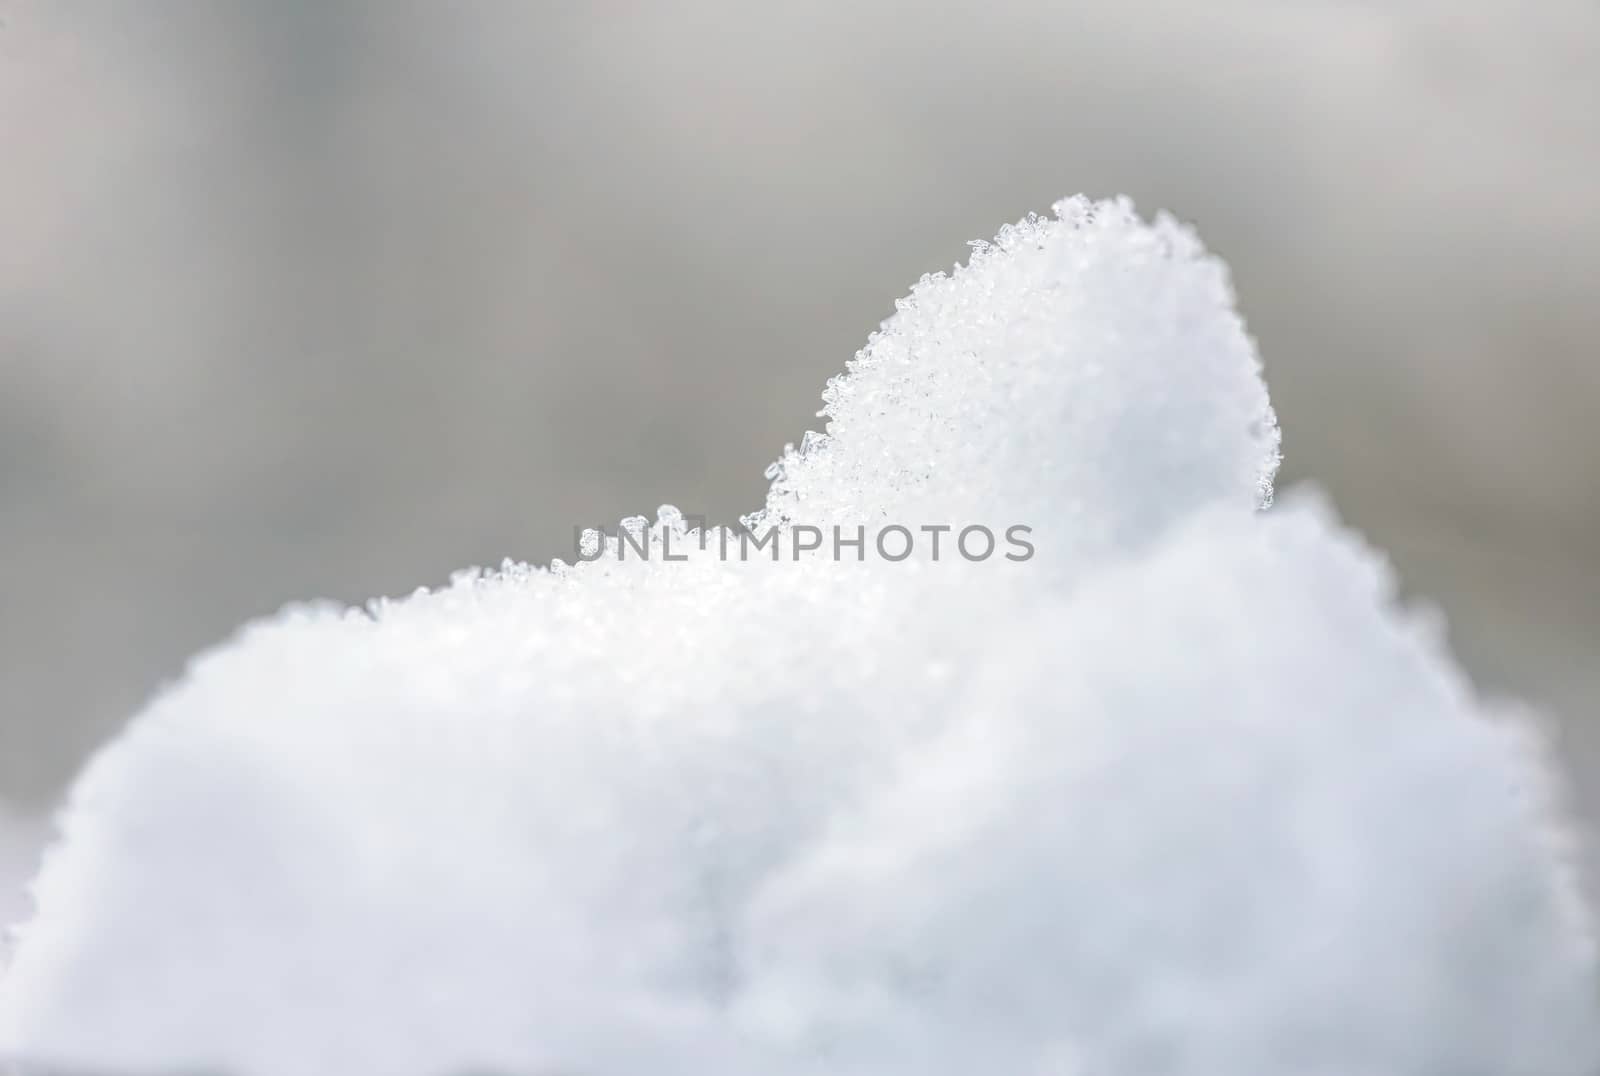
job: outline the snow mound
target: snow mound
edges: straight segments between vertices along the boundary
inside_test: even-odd
[[[112,1071],[215,1070],[246,1076],[434,1076],[471,1071],[707,1076],[1019,1074],[1138,1076],[1580,1076],[1600,1062],[1594,953],[1554,827],[1553,786],[1526,723],[1476,701],[1429,627],[1396,610],[1385,569],[1313,497],[1295,497],[1263,514],[1279,444],[1253,349],[1232,309],[1223,268],[1172,222],[1143,225],[1126,204],[1072,201],[1006,230],[952,276],[926,277],[827,393],[829,428],[779,460],[755,533],[903,525],[919,534],[906,560],[822,549],[742,559],[668,509],[597,545],[587,563],[462,573],[446,588],[360,609],[293,609],[206,656],[95,760],[78,781],[0,997],[0,1050],[40,1062]],[[921,525],[1030,527],[1028,558],[935,556]]]

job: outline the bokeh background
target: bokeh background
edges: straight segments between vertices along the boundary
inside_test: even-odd
[[[1589,817],[1600,810],[1600,5],[1591,0],[1332,0],[907,3],[870,0],[396,4],[385,0],[0,0],[0,871],[25,870],[49,809],[78,765],[198,650],[289,599],[403,593],[467,565],[562,555],[575,524],[602,524],[670,502],[727,521],[760,502],[765,464],[816,421],[817,394],[917,276],[963,257],[965,242],[1071,192],[1124,193],[1192,221],[1231,265],[1286,434],[1285,484],[1313,478],[1396,563],[1407,592],[1443,607],[1456,649],[1484,691],[1519,695],[1549,712]]]

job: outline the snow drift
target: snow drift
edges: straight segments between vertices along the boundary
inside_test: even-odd
[[[1594,952],[1561,851],[1553,786],[1526,723],[1476,700],[1429,625],[1397,609],[1385,570],[1311,495],[1264,511],[1279,453],[1277,429],[1222,266],[1170,219],[1143,224],[1126,203],[1074,200],[1006,229],[950,274],[925,277],[825,394],[827,429],[785,453],[751,528],[1027,524],[1037,554],[1024,563],[954,557],[725,559],[673,510],[626,523],[657,556],[462,573],[446,588],[360,609],[295,608],[202,658],[94,761],[77,783],[0,996],[0,1050],[45,1063],[131,1071],[214,1069],[246,1076],[426,1076],[471,1070],[613,1074],[1107,1074],[1111,1076],[1580,1076],[1600,1062]]]

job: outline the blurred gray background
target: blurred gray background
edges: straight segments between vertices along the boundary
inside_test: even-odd
[[[1397,563],[1408,590],[1445,608],[1456,648],[1485,689],[1521,695],[1560,716],[1561,748],[1590,803],[1600,803],[1600,115],[1600,5],[1593,0],[1162,2],[911,4],[871,0],[397,4],[380,0],[0,0],[0,803],[0,819],[38,814],[83,760],[199,648],[289,599],[403,593],[466,565],[561,555],[575,523],[600,524],[668,502],[726,520],[759,503],[764,465],[816,421],[817,394],[918,275],[965,256],[965,242],[1071,192],[1125,193],[1190,220],[1231,264],[1286,433],[1286,483],[1313,476]]]

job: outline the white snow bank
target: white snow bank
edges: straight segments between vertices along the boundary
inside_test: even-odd
[[[1028,524],[1037,555],[1023,562],[918,553],[900,564],[815,555],[725,562],[662,512],[650,559],[462,574],[448,588],[360,611],[294,610],[197,661],[185,684],[156,703],[81,776],[13,968],[0,986],[0,1041],[18,1056],[108,1070],[221,1069],[244,1076],[427,1076],[493,1067],[510,1073],[1230,1076],[1579,1076],[1600,1061],[1588,928],[1552,843],[1549,780],[1522,725],[1477,703],[1431,634],[1394,610],[1384,570],[1312,500],[1257,513],[1277,458],[1277,431],[1220,267],[1170,222],[1144,227],[1126,205],[1073,202],[1006,232],[963,271],[925,279],[829,392],[829,439],[784,456],[760,525]]]

